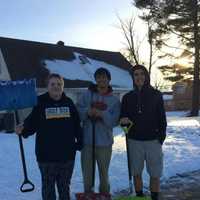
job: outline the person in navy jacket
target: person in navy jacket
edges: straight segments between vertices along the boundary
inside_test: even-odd
[[[55,184],[57,186],[60,200],[66,200],[70,199],[70,192],[69,187],[74,165],[76,150],[82,150],[82,128],[81,130],[79,115],[74,104],[70,98],[65,95],[63,91],[64,87],[64,80],[59,74],[51,74],[48,79],[47,93],[43,94],[38,97],[38,103],[26,119],[23,124],[18,125],[16,128],[16,133],[21,135],[25,138],[36,133],[36,146],[35,150],[38,163],[41,174],[42,182],[42,196],[43,200],[56,200]]]
[[[143,196],[143,191],[142,174],[144,166],[144,162],[146,162],[147,171],[150,176],[150,188],[152,200],[159,200],[160,178],[162,174],[163,164],[163,160],[162,145],[166,137],[166,125],[167,127],[166,117],[163,100],[161,92],[153,88],[150,84],[150,78],[147,70],[144,66],[140,65],[133,66],[132,73],[134,86],[135,88],[124,96],[122,100],[121,110],[120,119],[121,117],[120,123],[123,125],[133,123],[132,127],[128,133],[129,144],[131,165],[131,171],[134,177],[134,182],[135,186],[136,196]]]

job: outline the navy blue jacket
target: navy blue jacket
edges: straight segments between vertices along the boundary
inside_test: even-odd
[[[128,138],[132,139],[145,141],[143,140],[151,140],[158,139],[162,145],[166,136],[166,126],[167,126],[165,110],[164,108],[162,95],[161,92],[160,92],[149,85],[145,85],[140,92],[137,88],[135,90],[131,91],[124,96],[122,100],[121,110],[121,114],[120,118],[124,117],[128,117],[133,123],[133,125],[128,134]]]
[[[70,98],[66,97],[64,92],[60,100],[56,101],[51,98],[48,93],[46,93],[38,97],[38,105],[34,107],[32,111],[29,116],[25,119],[24,124],[24,129],[21,135],[25,138],[36,133],[36,156],[38,162],[61,162],[63,163],[75,159],[76,150],[80,150],[82,147],[82,129],[81,129],[79,116],[74,104]]]

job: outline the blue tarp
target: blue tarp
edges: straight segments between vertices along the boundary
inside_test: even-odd
[[[14,110],[21,109],[25,108],[32,107],[37,104],[36,84],[36,80],[34,79],[29,79],[31,80],[13,81],[0,81],[0,110]]]

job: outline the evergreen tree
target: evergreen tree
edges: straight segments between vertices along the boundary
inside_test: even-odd
[[[200,90],[199,69],[199,56],[200,44],[199,40],[200,34],[200,19],[199,21],[200,13],[200,0],[136,0],[133,2],[135,6],[144,11],[143,17],[144,21],[147,14],[151,13],[151,19],[154,23],[154,30],[156,41],[156,45],[160,47],[167,44],[167,40],[168,40],[171,34],[175,34],[180,44],[184,47],[186,51],[191,52],[192,59],[193,63],[193,92],[192,101],[191,116],[195,116],[198,115],[199,103]]]

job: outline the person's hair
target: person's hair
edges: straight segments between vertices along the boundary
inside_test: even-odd
[[[59,79],[62,83],[64,86],[64,80],[62,76],[56,73],[50,73],[52,74],[48,74],[50,75],[48,76],[46,81],[46,85],[48,85],[49,81],[53,78],[55,78]]]
[[[111,75],[109,71],[105,68],[101,67],[102,68],[99,68],[95,71],[94,76],[95,80],[97,76],[98,75],[106,75],[109,80],[111,80]]]

